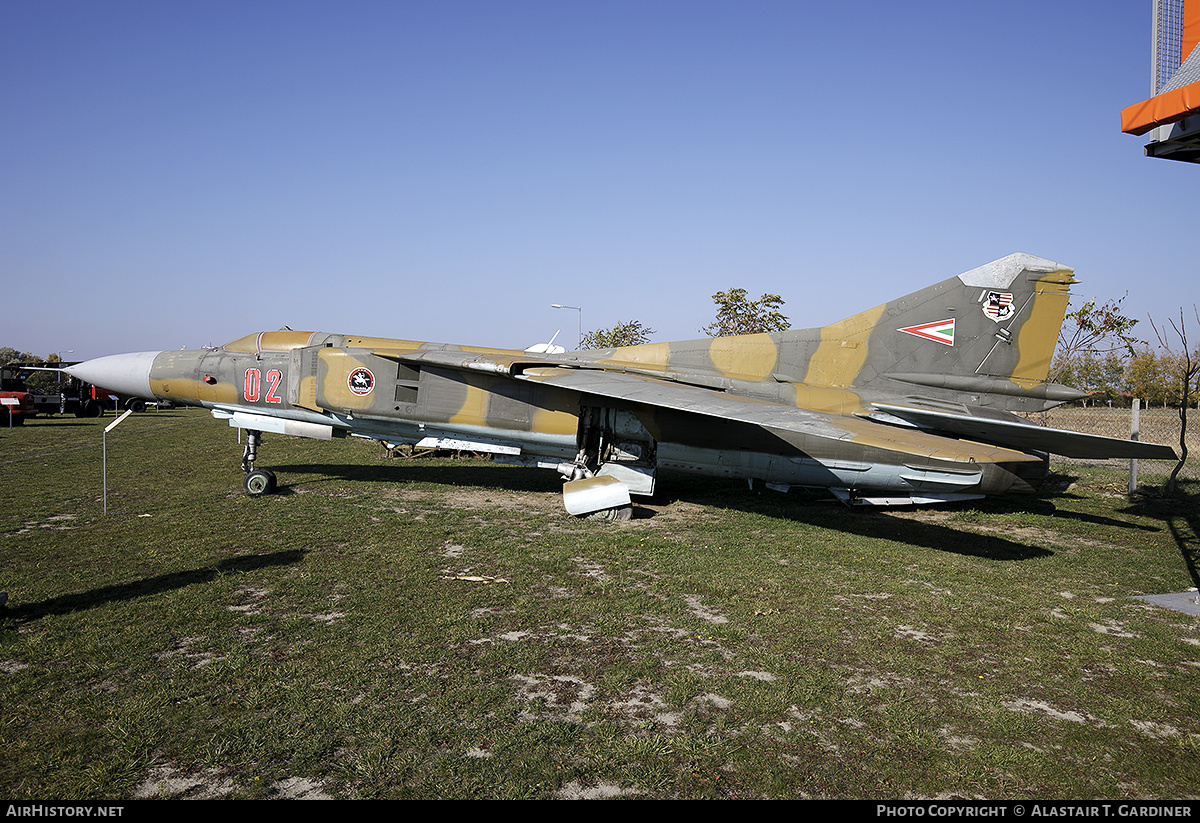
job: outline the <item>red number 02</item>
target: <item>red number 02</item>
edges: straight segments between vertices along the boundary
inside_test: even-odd
[[[247,402],[256,402],[259,398],[261,375],[260,370],[251,368],[247,370],[245,374],[244,389],[244,397]]]
[[[248,402],[258,402],[260,393],[262,376],[259,369],[253,368],[246,370],[244,385],[244,399]],[[273,369],[266,372],[266,380],[269,386],[265,398],[266,402],[276,404],[282,403],[282,399],[278,394],[279,386],[283,376],[281,371]]]
[[[266,377],[269,387],[265,398],[267,403],[272,403],[277,404],[282,402],[282,398],[278,396],[277,392],[282,378],[282,373],[278,370],[267,370]]]

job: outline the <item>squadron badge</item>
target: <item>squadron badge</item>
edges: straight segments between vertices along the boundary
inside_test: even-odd
[[[983,311],[990,318],[996,322],[1004,321],[1011,317],[1014,313],[1012,293],[988,292],[984,301]]]
[[[358,396],[365,396],[371,393],[374,387],[375,379],[371,371],[364,367],[359,367],[351,371],[348,376],[347,382],[349,390],[354,394]]]

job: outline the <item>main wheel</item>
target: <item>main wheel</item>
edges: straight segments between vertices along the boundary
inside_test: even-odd
[[[614,521],[621,521],[626,522],[632,519],[633,509],[632,505],[628,505],[600,510],[589,514],[585,515],[585,519],[593,520]]]
[[[246,473],[243,484],[246,492],[252,496],[258,496],[268,494],[274,491],[276,484],[276,479],[273,473],[267,470],[256,469]]]

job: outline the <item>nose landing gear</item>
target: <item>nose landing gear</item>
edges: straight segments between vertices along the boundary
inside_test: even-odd
[[[243,484],[245,492],[252,496],[259,496],[272,493],[276,488],[277,483],[275,475],[271,471],[264,469],[256,469],[254,465],[257,455],[257,449],[261,442],[261,431],[247,429],[247,442],[244,450],[241,467],[245,473]]]

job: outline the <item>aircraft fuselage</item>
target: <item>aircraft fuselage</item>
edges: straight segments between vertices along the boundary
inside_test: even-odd
[[[893,503],[935,502],[1034,490],[1046,473],[1048,452],[1073,457],[1175,459],[1171,447],[1037,426],[1023,416],[1087,394],[1046,380],[1074,278],[1071,268],[1026,254],[1014,254],[819,328],[562,353],[481,348],[287,330],[252,334],[215,349],[116,355],[69,367],[71,374],[119,392],[201,406],[251,433],[242,465],[252,475],[259,432],[276,432],[310,437],[359,436],[383,442],[490,452],[496,460],[555,469],[565,477],[564,500],[572,514],[597,506],[628,508],[629,495],[652,494],[660,468],[761,481],[776,487],[825,487],[847,500]],[[247,478],[247,490],[260,494],[259,479]]]
[[[777,429],[712,413],[641,403],[634,398],[601,397],[543,382],[540,361],[514,374],[508,363],[527,359],[519,351],[471,349],[399,340],[345,338],[341,335],[282,331],[252,335],[220,348],[116,356],[91,361],[94,370],[113,360],[112,374],[90,374],[100,384],[121,382],[116,362],[123,358],[142,358],[133,364],[133,383],[109,387],[210,409],[214,416],[248,430],[320,438],[354,435],[394,445],[409,444],[489,452],[499,461],[558,469],[565,475],[582,453],[590,454],[589,472],[618,476],[634,494],[652,494],[658,470],[665,469],[763,481],[776,486],[832,487],[900,495],[976,496],[1033,489],[1044,470],[1044,460],[1009,451],[1010,461],[996,461],[997,448],[905,431],[903,448],[897,451],[886,426],[844,418],[838,431],[821,431],[822,415],[792,406],[792,414],[813,416],[814,432]],[[757,390],[771,406],[795,392],[793,387],[769,384]],[[839,403],[863,404],[858,393],[844,391]]]

